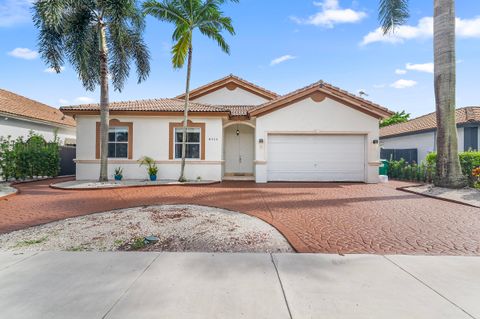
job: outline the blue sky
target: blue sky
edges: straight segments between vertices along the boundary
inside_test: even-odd
[[[319,0],[315,2],[308,0],[241,0],[239,4],[228,4],[224,9],[226,14],[232,17],[237,35],[227,38],[231,46],[231,55],[226,55],[210,40],[195,34],[192,85],[198,86],[232,73],[281,94],[287,93],[321,79],[354,93],[362,90],[368,94],[368,98],[395,111],[405,110],[415,116],[434,111],[432,63],[433,59],[431,29],[432,1],[411,1],[411,17],[407,26],[397,30],[395,36],[384,38],[377,30],[377,0]],[[57,107],[61,105],[98,101],[99,92],[85,92],[71,66],[67,64],[61,74],[50,73],[36,52],[37,31],[31,21],[30,0],[0,0],[0,87]],[[171,26],[148,17],[145,38],[151,52],[151,74],[147,81],[138,85],[133,74],[122,92],[111,92],[111,101],[164,97],[172,97],[184,91],[185,70],[173,70],[170,62]],[[479,73],[480,67],[480,0],[459,0],[457,4],[457,106],[480,105]]]

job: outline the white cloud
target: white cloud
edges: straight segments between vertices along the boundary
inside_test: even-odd
[[[8,55],[18,58],[29,60],[36,59],[38,56],[38,52],[27,48],[15,48],[15,49],[9,52],[8,51]]]
[[[21,23],[27,22],[31,20],[31,14],[30,10],[33,0],[7,0],[0,2],[0,27],[9,27]]]
[[[88,97],[77,97],[74,101],[75,104],[90,104],[95,102],[96,101],[92,98]]]
[[[385,35],[380,27],[364,36],[361,45],[365,45],[376,42],[395,43],[402,43],[408,40],[416,39],[429,38],[433,36],[433,17],[425,17],[420,19],[416,26],[406,25],[400,26],[390,33]],[[466,19],[456,18],[456,36],[459,38],[480,38],[480,16],[472,19]]]
[[[430,73],[434,73],[434,65],[433,63],[429,63],[417,64],[407,63],[406,65],[406,69],[416,71]]]
[[[56,73],[55,69],[53,68],[47,68],[43,71],[46,73]],[[60,66],[60,72],[63,72],[65,69],[66,68],[62,66],[61,68]]]
[[[480,38],[480,16],[475,17],[477,18],[472,19],[468,19],[462,20],[464,19],[458,18],[456,20],[456,34],[461,37],[466,38]]]
[[[338,0],[325,0],[322,2],[314,2],[314,5],[320,8],[321,10],[315,14],[310,16],[305,19],[296,17],[292,17],[292,20],[300,24],[307,24],[329,28],[333,28],[335,24],[350,23],[355,23],[360,21],[368,15],[364,12],[360,11],[356,11],[350,8],[346,9],[340,7]]]
[[[395,74],[402,75],[407,73],[407,71],[403,69],[396,69],[395,72]]]
[[[412,80],[411,80],[400,79],[390,85],[392,87],[398,89],[402,89],[412,87],[416,85],[417,83],[416,81]]]
[[[65,99],[59,99],[59,104],[63,106],[70,104],[70,101]]]
[[[282,56],[277,58],[271,61],[270,65],[273,66],[287,61],[290,60],[296,59],[296,57],[291,55],[284,55]]]
[[[377,89],[382,88],[384,88],[388,85],[384,84],[374,84],[373,87]]]

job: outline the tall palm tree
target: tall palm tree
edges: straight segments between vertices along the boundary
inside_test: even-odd
[[[467,181],[462,173],[458,153],[458,142],[455,116],[456,100],[456,68],[455,45],[455,0],[434,0],[434,85],[436,105],[437,127],[437,149],[436,178],[434,183],[438,186],[452,188],[461,188],[467,186]],[[405,23],[409,16],[408,0],[380,0],[379,11],[379,20],[384,33],[394,32],[395,28]]]
[[[187,58],[187,70],[185,96],[184,116],[182,140],[182,151],[181,170],[179,180],[182,182],[186,180],[185,175],[186,144],[189,103],[190,85],[192,62],[192,52],[193,54],[192,42],[194,31],[198,30],[202,34],[217,42],[218,45],[225,53],[230,54],[229,46],[222,35],[222,31],[227,30],[231,35],[235,34],[231,18],[224,16],[219,7],[229,0],[165,0],[161,3],[154,0],[148,0],[143,4],[144,12],[155,17],[159,20],[175,24],[175,29],[172,36],[174,43],[172,50],[172,63],[174,68],[182,68]],[[238,0],[230,0],[233,2],[238,2]]]
[[[100,181],[108,181],[108,160],[109,100],[109,76],[116,91],[121,91],[129,74],[131,61],[135,63],[139,83],[147,78],[150,70],[149,61],[149,53],[142,36],[145,24],[143,15],[136,0],[127,0],[105,1],[99,0],[40,0],[34,3],[34,22],[40,32],[38,44],[40,53],[45,62],[58,73],[66,60],[74,67],[85,89],[92,91],[100,85]]]

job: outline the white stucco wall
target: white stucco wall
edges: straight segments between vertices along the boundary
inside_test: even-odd
[[[239,87],[233,90],[230,90],[224,87],[208,94],[192,100],[195,102],[216,105],[257,105],[262,104],[268,101],[268,100],[257,95],[247,91],[240,88]]]
[[[423,161],[430,152],[436,151],[436,136],[434,131],[429,132],[414,134],[400,136],[388,138],[382,138],[380,143],[382,148],[387,149],[417,149],[418,153],[418,160],[419,162]],[[464,151],[464,127],[457,127],[458,143],[458,149],[460,153]],[[479,131],[479,142],[480,140],[480,129]]]
[[[148,156],[155,159],[159,167],[159,179],[178,179],[180,171],[180,160],[169,160],[169,122],[178,123],[182,121],[182,117],[128,116],[111,116],[111,119],[117,119],[122,122],[133,122],[133,139],[132,160],[122,159],[109,159],[109,177],[112,177],[114,168],[119,166],[124,169],[124,179],[140,179],[147,178],[146,169],[138,165],[137,160],[143,156]],[[199,175],[202,179],[215,180],[221,180],[222,174],[222,150],[223,130],[221,118],[206,118],[190,117],[191,121],[195,123],[205,123],[205,160],[187,160],[186,179],[196,179]],[[77,116],[77,179],[82,180],[97,179],[99,172],[99,160],[95,160],[96,134],[96,124],[99,120],[99,116]]]
[[[429,153],[436,150],[435,145],[435,134],[432,130],[432,132],[421,133],[417,134],[394,137],[385,139],[381,139],[380,143],[382,148],[387,149],[417,149],[418,159],[419,162],[423,161]],[[462,150],[463,148],[463,131],[462,133]]]
[[[367,157],[366,162],[366,182],[370,183],[374,183],[378,182],[378,174],[379,148],[378,144],[373,144],[373,140],[378,140],[379,136],[379,121],[375,118],[358,111],[328,98],[321,102],[315,102],[310,97],[293,104],[260,117],[256,118],[256,136],[255,140],[256,154],[256,178],[257,182],[267,182],[267,167],[268,161],[267,154],[269,133],[297,133],[301,132],[322,134],[323,133],[356,134],[365,134],[366,138]],[[259,139],[264,139],[264,144],[259,143]]]
[[[0,136],[11,136],[12,139],[15,139],[21,136],[28,137],[30,131],[35,131],[34,132],[43,136],[46,141],[52,141],[56,132],[61,144],[63,144],[66,138],[75,139],[76,133],[74,127],[70,128],[60,127],[56,127],[52,125],[43,124],[9,117],[5,120],[6,117],[1,116],[0,119]]]

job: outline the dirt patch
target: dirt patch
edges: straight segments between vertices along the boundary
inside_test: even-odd
[[[77,217],[0,235],[0,250],[13,251],[114,251],[119,250],[134,251],[186,251],[209,252],[292,252],[293,250],[284,237],[273,227],[257,218],[240,213],[209,207],[186,205],[163,205],[126,209]],[[144,241],[145,236],[154,236],[158,238],[158,242],[152,243]]]
[[[432,185],[425,185],[415,186],[403,188],[408,191],[423,195],[452,201],[462,203],[476,207],[480,207],[480,190],[472,188],[454,189],[449,189],[440,187],[436,187]]]

